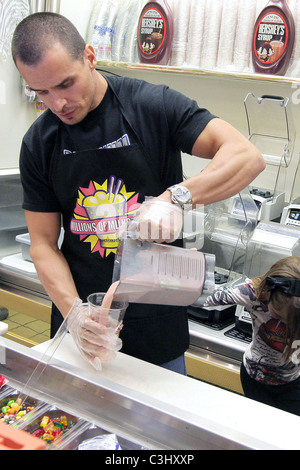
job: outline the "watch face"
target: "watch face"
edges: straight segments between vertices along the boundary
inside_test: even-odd
[[[184,204],[189,202],[191,198],[191,196],[189,191],[187,188],[179,186],[178,188],[177,186],[173,192],[173,195],[177,201],[181,204]]]
[[[174,192],[174,196],[181,201],[182,200],[184,200],[184,191],[180,188],[176,188]]]
[[[182,188],[178,187],[177,187],[174,192],[175,192],[176,196],[179,196],[184,194],[184,190]]]

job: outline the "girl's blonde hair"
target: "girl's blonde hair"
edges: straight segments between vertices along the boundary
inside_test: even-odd
[[[300,257],[291,256],[281,259],[274,263],[268,271],[263,275],[252,279],[253,284],[256,293],[256,297],[259,298],[264,294],[268,299],[268,295],[273,308],[277,311],[286,313],[287,336],[286,340],[287,348],[284,356],[287,358],[292,354],[292,345],[295,340],[300,339],[300,297],[292,296],[284,293],[277,289],[271,294],[267,292],[266,285],[266,278],[269,276],[277,276],[295,279],[300,279]]]

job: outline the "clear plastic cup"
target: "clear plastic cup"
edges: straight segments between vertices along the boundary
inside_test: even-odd
[[[116,351],[121,349],[122,346],[122,342],[119,335],[123,325],[123,321],[126,310],[128,306],[128,302],[110,300],[106,298],[106,294],[101,292],[90,294],[87,299],[89,311],[89,315],[92,320],[97,322],[104,327],[103,337],[105,341],[105,346],[108,350],[112,350]],[[112,355],[109,355],[109,360],[111,360]],[[103,300],[106,307],[103,306]]]

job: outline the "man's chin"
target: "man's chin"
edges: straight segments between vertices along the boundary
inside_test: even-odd
[[[62,122],[68,125],[73,125],[77,124],[83,120],[87,114],[83,112],[83,110],[76,109],[67,113],[54,113]]]
[[[60,120],[64,123],[70,125],[74,125],[80,122],[83,118],[79,118],[77,114],[76,116],[75,114],[73,115],[68,117],[68,116],[57,115]]]

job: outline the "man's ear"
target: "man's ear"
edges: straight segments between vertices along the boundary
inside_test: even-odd
[[[96,55],[94,49],[92,45],[87,44],[85,47],[84,53],[84,57],[89,63],[90,67],[92,70],[96,68],[97,62]]]

